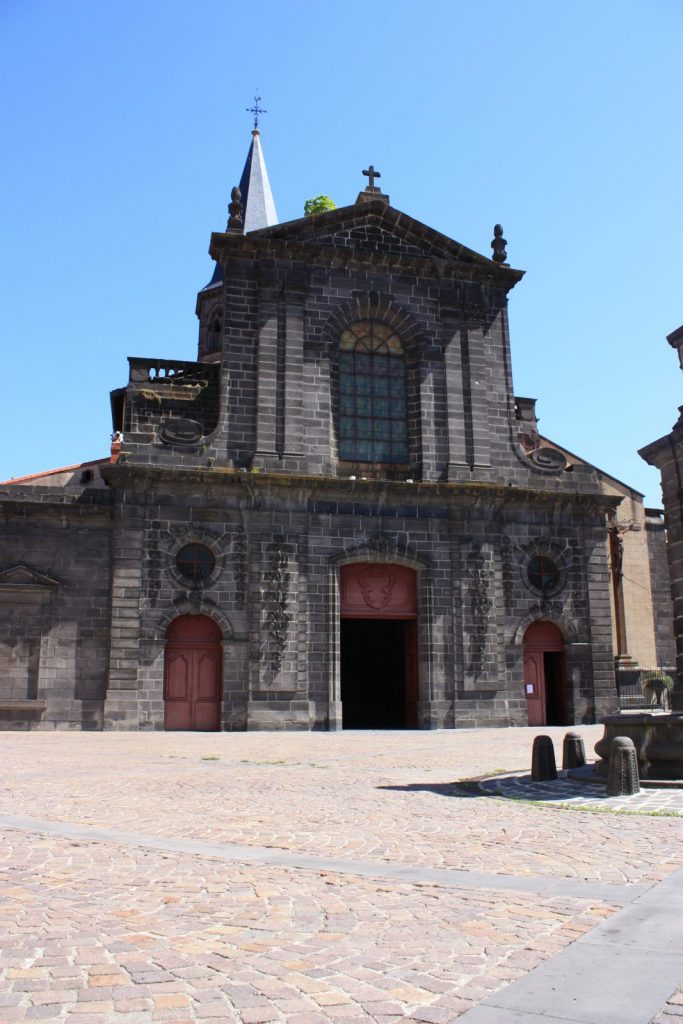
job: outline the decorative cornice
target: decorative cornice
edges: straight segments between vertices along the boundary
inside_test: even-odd
[[[164,467],[126,462],[104,466],[101,474],[114,491],[138,484],[148,490],[157,485],[166,487],[169,476],[180,483],[239,488],[253,497],[269,489],[296,489],[302,503],[326,493],[332,498],[348,501],[385,503],[392,500],[401,505],[430,506],[437,501],[450,508],[480,506],[486,508],[522,507],[541,504],[606,514],[617,507],[623,499],[621,495],[605,495],[597,491],[585,492],[540,489],[485,482],[412,482],[381,480],[350,480],[339,477],[259,471],[252,472],[226,467]]]

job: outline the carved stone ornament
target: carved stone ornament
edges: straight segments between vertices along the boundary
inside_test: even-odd
[[[369,607],[375,609],[384,608],[391,600],[392,593],[395,583],[395,576],[389,567],[375,565],[367,568],[358,573],[357,579],[365,604]]]
[[[478,545],[470,555],[467,562],[467,575],[469,579],[469,610],[471,619],[469,649],[469,666],[475,677],[479,676],[482,670],[488,630],[489,616],[493,603],[489,593],[492,574],[488,559]]]
[[[270,662],[272,670],[276,673],[280,671],[287,640],[288,627],[293,615],[288,612],[290,576],[288,569],[290,548],[277,539],[268,546],[269,568],[265,575],[266,587],[264,594],[266,614],[266,624],[271,638],[270,653]]]
[[[506,247],[507,241],[503,236],[503,229],[500,224],[496,224],[493,230],[494,234],[494,238],[490,245],[493,250],[492,260],[498,263],[504,263],[507,257]]]
[[[195,446],[200,442],[203,436],[203,428],[199,422],[185,417],[169,417],[162,421],[158,432],[159,438],[163,443],[178,446]]]
[[[535,466],[546,471],[558,473],[564,470],[567,464],[564,455],[555,449],[548,447],[539,447],[528,453],[529,458]]]
[[[244,529],[241,525],[235,533],[233,552],[234,562],[235,592],[235,596],[238,607],[242,608],[246,607],[247,595],[248,563],[247,536]]]

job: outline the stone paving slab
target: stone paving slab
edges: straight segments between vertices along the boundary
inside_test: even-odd
[[[582,809],[596,809],[602,811],[626,811],[630,813],[655,814],[667,813],[683,816],[683,789],[649,788],[631,796],[607,797],[605,782],[600,780],[593,782],[579,781],[568,778],[566,772],[558,771],[558,779],[544,782],[533,781],[530,774],[518,773],[481,780],[475,784],[482,793],[507,799],[525,800],[551,805],[560,805]]]
[[[475,797],[459,788],[457,781],[488,773],[529,770],[534,730],[511,729],[437,733],[247,734],[48,734],[0,735],[0,758],[13,769],[0,777],[0,811],[57,820],[215,842],[265,846],[317,855],[516,875],[570,877],[617,884],[656,881],[683,863],[683,847],[675,842],[680,823],[664,818],[650,820],[646,830],[635,817],[624,816],[616,830],[612,817],[576,812],[571,820],[563,809],[523,806],[510,801],[503,815],[499,801]],[[588,751],[603,731],[597,726],[582,729]],[[547,730],[554,738],[559,761],[564,730]],[[609,842],[610,858],[602,853]]]
[[[266,847],[211,843],[190,839],[179,839],[57,822],[29,817],[0,814],[0,828],[92,842],[106,842],[178,853],[186,853],[230,862],[251,863],[396,880],[403,882],[424,883],[460,887],[511,890],[549,895],[577,896],[583,899],[603,900],[618,905],[630,902],[651,891],[646,887],[548,877],[513,875],[397,865],[379,861],[375,862],[314,856],[298,851],[285,851]],[[660,898],[667,903],[681,895],[667,890]]]
[[[345,1020],[442,1024],[487,1009],[486,1002],[529,978],[532,987],[545,971],[595,936],[593,962],[602,988],[609,988],[609,965],[603,967],[600,926],[643,901],[645,921],[678,909],[683,852],[681,818],[581,809],[565,791],[514,799],[465,781],[484,776],[503,785],[502,772],[519,780],[529,770],[533,737],[540,731],[552,734],[559,762],[564,731],[513,729],[440,733],[246,734],[0,734],[0,1022],[43,1019],[84,1024],[235,1021],[239,1024],[326,1024]],[[683,1004],[677,987],[683,979],[666,976],[667,991],[649,993],[638,1024],[674,1019]],[[603,730],[581,727],[588,751]],[[60,834],[40,835],[40,823]],[[550,1024],[554,1015],[546,1008],[541,1019]]]
[[[613,908],[593,901],[512,893],[466,891],[276,868],[227,866],[199,857],[5,832],[0,894],[0,962],[4,1020],[28,1020],[38,1017],[86,1020],[235,1020],[250,1024],[274,1020],[303,1024],[351,1017],[387,1021],[409,1017],[438,1024],[454,1018],[485,995],[526,972],[599,923]]]

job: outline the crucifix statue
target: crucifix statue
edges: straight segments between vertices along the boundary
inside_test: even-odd
[[[362,171],[363,175],[368,177],[369,181],[368,188],[373,190],[375,187],[374,183],[375,179],[381,177],[381,173],[375,170],[374,166],[370,164],[368,169]]]

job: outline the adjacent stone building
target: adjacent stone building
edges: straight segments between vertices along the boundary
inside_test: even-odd
[[[524,275],[507,264],[502,229],[496,225],[490,260],[394,208],[368,168],[369,184],[351,205],[278,225],[257,128],[239,189],[233,190],[227,229],[210,237],[216,273],[198,297],[199,345],[196,361],[130,357],[128,383],[111,394],[115,438],[110,459],[9,482],[0,489],[3,523],[0,553],[0,725],[6,727],[144,729],[315,729],[588,723],[616,707],[614,655],[626,656],[628,597],[620,583],[629,549],[645,583],[639,644],[645,661],[656,661],[643,497],[539,435],[533,401],[513,395],[507,297]],[[619,529],[618,507],[631,502],[628,529]],[[619,536],[610,560],[608,527]]]

